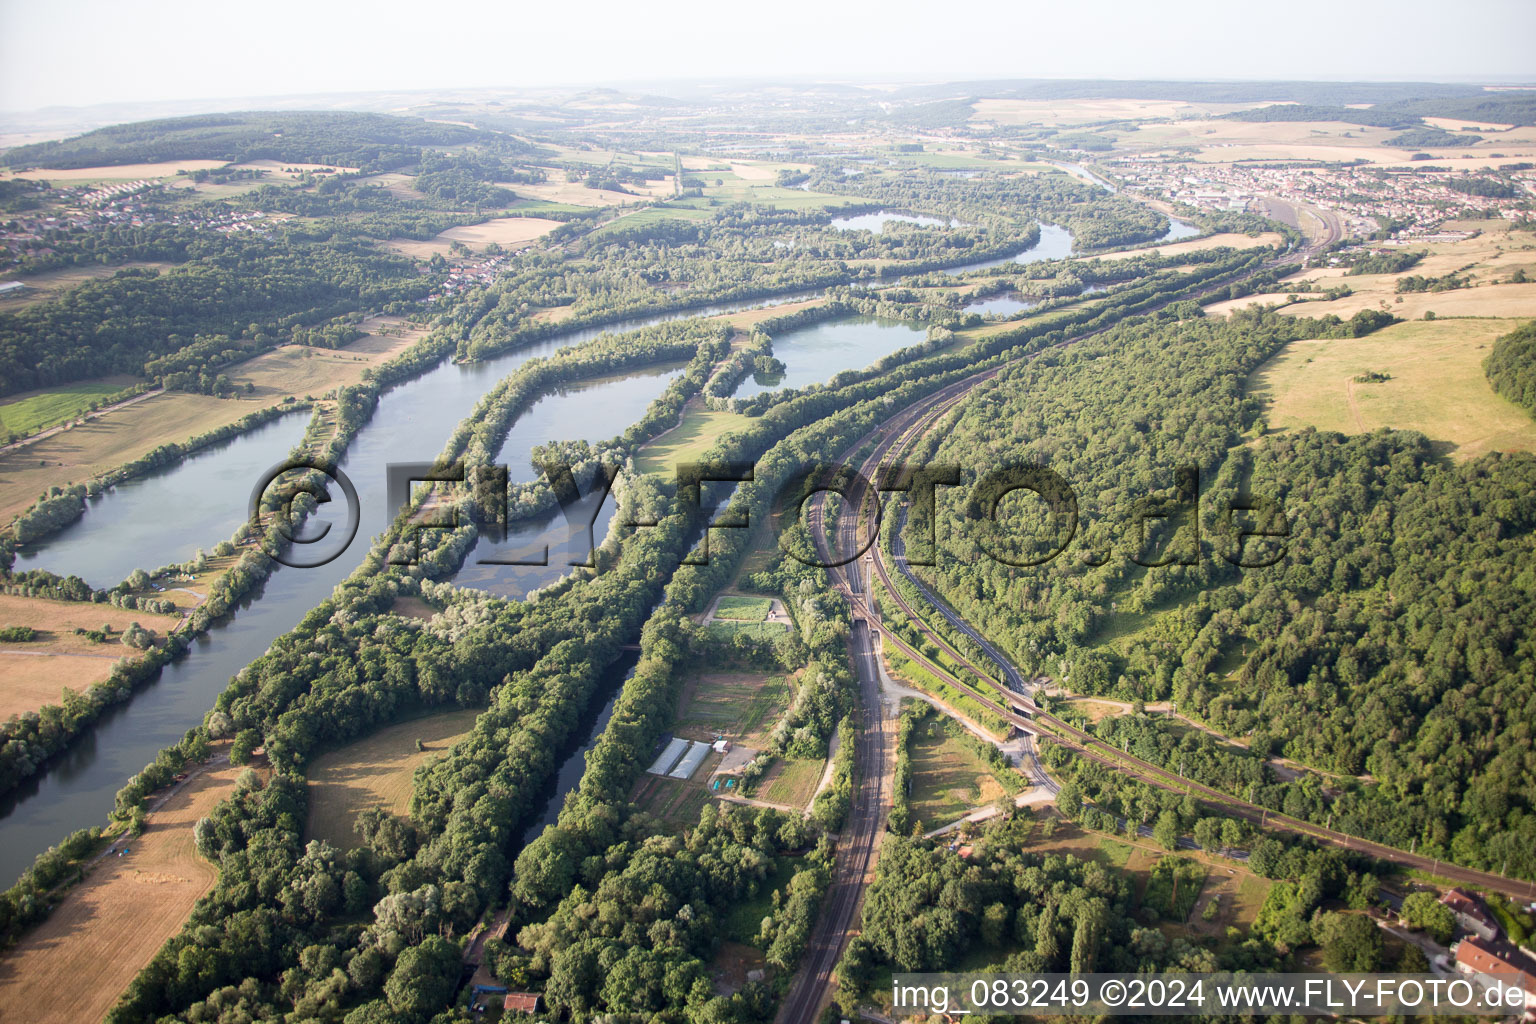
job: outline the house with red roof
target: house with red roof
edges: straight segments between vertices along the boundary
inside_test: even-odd
[[[1527,1016],[1536,1008],[1536,964],[1511,947],[1507,949],[1469,937],[1460,941],[1455,948],[1457,970],[1488,987],[1496,984],[1517,986],[1524,991]]]

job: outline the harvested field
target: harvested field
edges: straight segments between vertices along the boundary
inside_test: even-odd
[[[375,317],[364,321],[359,327],[370,333],[337,350],[299,345],[285,345],[229,368],[225,371],[238,388],[243,388],[248,382],[254,386],[253,398],[259,401],[277,402],[286,397],[318,396],[336,387],[353,385],[360,381],[365,370],[379,366],[412,345],[426,333],[424,327],[392,317]]]
[[[717,318],[723,320],[738,328],[746,328],[756,324],[763,320],[787,315],[823,304],[825,300],[818,298],[792,303],[769,304],[757,309],[722,315]],[[764,301],[771,303],[771,299]],[[747,340],[742,338],[743,343]]]
[[[45,705],[61,705],[63,688],[68,687],[78,693],[84,693],[92,684],[105,680],[118,659],[111,655],[77,655],[19,651],[19,645],[6,645],[0,652],[0,721],[41,708]]]
[[[635,202],[648,197],[640,195],[632,195],[601,189],[591,189],[579,182],[547,182],[539,185],[518,184],[505,186],[516,192],[518,196],[548,202],[587,207],[609,206]]]
[[[1370,279],[1362,277],[1341,279],[1355,289],[1355,294],[1331,301],[1314,301],[1287,307],[1283,312],[1290,316],[1320,317],[1331,314],[1347,319],[1364,308],[1378,308],[1383,298],[1388,304],[1388,311],[1403,319],[1420,320],[1428,311],[1439,317],[1536,317],[1536,283],[1514,284],[1496,284],[1438,292],[1409,292],[1399,297],[1396,293],[1356,284]]]
[[[10,312],[53,299],[65,291],[86,281],[111,277],[120,271],[131,269],[152,269],[164,271],[175,265],[160,261],[131,261],[117,264],[80,266],[49,270],[9,279],[19,280],[28,288],[19,294],[0,298],[0,311]]]
[[[1515,328],[1517,320],[1422,320],[1393,325],[1360,339],[1305,340],[1290,343],[1249,377],[1248,390],[1266,402],[1266,418],[1272,430],[1307,426],[1353,434],[1388,427],[1421,431],[1461,460],[1492,451],[1536,450],[1536,420],[1492,390],[1481,368],[1495,338]],[[1363,384],[1355,377],[1372,373],[1389,374],[1388,380]]]
[[[0,1009],[7,1021],[18,1007],[26,1010],[14,1019],[36,1024],[74,1024],[101,1020],[159,948],[182,927],[197,900],[214,884],[216,869],[196,854],[192,826],[232,790],[241,770],[227,765],[199,773],[149,816],[145,834],[126,842],[131,852],[122,857],[108,855],[89,872],[86,880],[67,893],[53,913],[0,960]]]
[[[117,660],[138,654],[115,640],[100,645],[72,632],[77,627],[97,630],[107,623],[119,632],[135,621],[162,636],[179,623],[179,617],[120,609],[106,604],[69,602],[0,594],[0,626],[28,626],[39,632],[30,642],[0,644],[0,722],[18,713],[36,710],[45,704],[60,704],[64,686],[83,693],[90,685],[106,678]]]
[[[305,171],[329,171],[339,173],[355,173],[357,168],[334,165],[306,163],[296,163],[265,159],[260,159],[232,165],[233,169],[255,169],[267,171],[265,180],[298,180]]]
[[[1225,316],[1237,310],[1266,305],[1281,307],[1289,304],[1289,293],[1257,293],[1233,299],[1223,300],[1203,307],[1207,316]],[[1312,312],[1304,307],[1286,312],[1310,316]],[[1300,295],[1297,302],[1307,301],[1312,296]]]
[[[1176,100],[1106,98],[1102,99],[1025,100],[1017,99],[983,99],[974,104],[973,121],[993,121],[1004,124],[1066,125],[1095,123],[1116,120],[1180,117],[1201,114],[1216,114],[1268,105],[1263,103],[1190,103]]]
[[[180,616],[156,614],[147,611],[122,609],[105,603],[62,601],[0,593],[0,626],[25,625],[39,631],[41,635],[38,640],[29,643],[0,645],[8,649],[40,650],[47,649],[65,653],[93,653],[114,652],[114,647],[95,644],[87,639],[73,635],[74,628],[100,629],[104,623],[119,631],[136,621],[157,633],[163,633],[178,624]]]
[[[326,840],[339,849],[351,849],[361,842],[352,825],[359,813],[376,806],[396,815],[408,815],[413,788],[413,773],[417,766],[445,752],[472,727],[480,712],[474,709],[460,709],[417,718],[386,727],[368,737],[315,758],[308,768],[309,818],[306,837]],[[426,750],[417,750],[417,739],[422,742]]]
[[[482,249],[494,242],[505,248],[516,248],[531,242],[559,225],[560,222],[532,217],[508,217],[494,219],[478,224],[451,228],[428,240],[395,239],[386,244],[395,251],[419,259],[428,259],[435,254],[447,254],[453,242],[461,242],[472,249]]]
[[[1242,249],[1261,247],[1276,247],[1284,243],[1282,237],[1277,232],[1264,232],[1257,236],[1234,233],[1222,233],[1178,243],[1135,249],[1120,250],[1101,254],[1094,258],[1109,260],[1116,260],[1154,253],[1161,255],[1174,255],[1223,247]]]
[[[1385,144],[1398,130],[1337,122],[1262,122],[1189,120],[1140,126],[1135,132],[1118,132],[1117,149],[1145,151],[1198,147],[1197,161],[1211,163],[1301,160],[1330,161],[1363,161],[1377,165],[1408,165],[1413,151]],[[1536,141],[1517,128],[1475,144],[1433,149],[1434,158],[1467,169],[1527,157],[1536,151]]]
[[[240,419],[268,403],[236,399],[230,400],[188,393],[164,393],[108,413],[14,451],[0,454],[0,520],[6,520],[27,507],[51,485],[83,481],[139,457],[162,444],[182,441]]]

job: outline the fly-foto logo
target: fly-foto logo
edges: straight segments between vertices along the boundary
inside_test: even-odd
[[[981,554],[1016,569],[1043,566],[1071,552],[1086,566],[1104,565],[1115,552],[1079,539],[1085,514],[1075,491],[1058,472],[1037,465],[1009,465],[982,472],[947,464],[896,464],[885,466],[873,481],[849,465],[816,463],[791,474],[774,488],[768,522],[781,551],[805,564],[823,569],[848,564],[871,549],[885,524],[887,507],[897,506],[894,550],[914,565],[935,565],[939,553],[938,528],[946,513],[960,518]],[[1196,466],[1175,469],[1172,487],[1130,500],[1118,519],[1118,546],[1125,557],[1142,567],[1196,566],[1209,551],[1235,567],[1262,569],[1284,559],[1290,523],[1276,500],[1240,492],[1227,494],[1205,509]],[[250,497],[252,523],[269,514],[276,523],[280,550],[270,553],[285,565],[314,568],[340,556],[357,532],[360,508],[355,487],[336,466],[290,459],[265,473]],[[446,485],[448,498],[420,504],[388,556],[392,564],[414,564],[423,530],[455,530],[471,521],[492,547],[506,539],[510,521],[508,467],[396,463],[386,466],[386,521],[409,506],[413,484]],[[549,463],[539,468],[566,523],[571,566],[594,566],[595,526],[611,495],[619,469],[601,464],[581,474],[571,464]],[[704,484],[755,484],[757,471],[751,462],[681,464],[674,479],[679,510],[696,522],[705,515]],[[345,521],[333,537],[331,522],[305,534],[292,525],[331,499],[332,486],[339,488],[347,504]],[[549,565],[549,546],[545,544],[508,554],[491,551],[476,558],[476,564]],[[750,514],[709,519],[701,546],[682,564],[708,564],[709,529],[752,529]],[[658,525],[653,520],[622,523],[635,530]]]

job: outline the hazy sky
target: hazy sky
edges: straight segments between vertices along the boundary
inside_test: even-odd
[[[267,0],[254,4],[134,2],[130,0],[0,0],[0,110],[23,111],[47,106],[347,91],[512,86],[701,78],[944,79],[983,77],[1264,78],[1441,80],[1536,75],[1536,1],[1522,0],[1296,0],[1263,5],[1237,0],[1092,0],[1086,3],[997,0],[951,3],[892,0],[782,0],[772,3],[580,0],[501,2]]]

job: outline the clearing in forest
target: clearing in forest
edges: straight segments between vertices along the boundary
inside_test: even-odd
[[[1006,792],[980,758],[954,737],[948,735],[939,721],[930,717],[926,722],[918,724],[910,741],[909,754],[912,767],[912,790],[909,797],[912,819],[927,831],[957,820],[976,808],[990,803]]]
[[[1308,426],[1350,434],[1365,433],[1384,427],[1421,431],[1457,459],[1469,459],[1490,451],[1536,450],[1536,420],[1492,390],[1481,366],[1496,338],[1520,325],[1516,320],[1466,319],[1404,322],[1360,338],[1291,341],[1249,377],[1248,391],[1265,402],[1268,427],[1283,430]]]
[[[460,709],[416,718],[388,726],[367,737],[314,758],[308,773],[309,815],[306,839],[324,839],[340,850],[358,846],[361,840],[352,826],[360,812],[377,806],[395,815],[408,816],[413,788],[413,773],[419,765],[444,753],[472,728],[480,710]],[[417,750],[418,739],[424,749]]]

